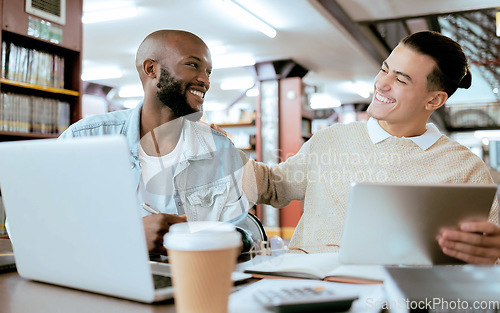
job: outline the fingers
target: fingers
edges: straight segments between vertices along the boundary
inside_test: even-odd
[[[225,131],[221,128],[213,123],[210,126],[211,128],[220,132],[226,136],[227,136],[227,132]]]
[[[466,232],[470,232],[481,233],[487,235],[491,235],[500,234],[500,227],[497,225],[493,223],[486,221],[483,221],[479,222],[464,222],[459,225],[460,230]]]
[[[450,256],[469,263],[478,264],[494,264],[500,256],[500,227],[496,224],[485,221],[479,222],[464,222],[459,225],[459,230],[445,229],[441,230],[436,238],[444,253]]]
[[[490,258],[468,254],[458,250],[455,250],[447,248],[442,248],[443,253],[444,253],[449,256],[470,264],[479,264],[488,265],[495,264],[496,258]]]
[[[449,235],[438,236],[438,242],[444,253],[450,256],[461,260],[468,263],[481,264],[494,264],[500,253],[500,251],[491,244],[483,244],[486,242],[494,243],[493,239],[477,234],[468,234],[471,238],[466,238],[461,234],[454,233],[453,235],[447,234]],[[449,238],[461,238],[463,241],[456,241]],[[478,244],[472,244],[469,242],[475,242]]]
[[[227,136],[227,132],[222,129],[222,128],[217,125],[213,123],[212,122],[209,126],[209,124],[203,121],[199,120],[198,122],[204,124],[217,131],[218,131],[226,136]]]
[[[178,223],[186,222],[187,220],[186,216],[182,216],[171,214],[154,214],[143,217],[143,223],[148,249],[150,253],[162,254],[166,255],[166,250],[163,245],[163,237],[168,231],[171,225]]]
[[[447,229],[442,231],[438,236],[438,242],[440,238],[442,241],[457,242],[464,243],[471,246],[484,247],[491,247],[495,246],[498,239],[494,236],[490,236],[482,233],[472,233],[454,230]]]
[[[188,222],[187,221],[187,215],[183,215],[167,214],[161,214],[169,225],[168,226],[178,223]]]

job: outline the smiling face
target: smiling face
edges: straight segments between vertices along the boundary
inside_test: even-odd
[[[157,85],[158,91],[156,95],[158,100],[160,100],[162,104],[170,108],[173,114],[176,118],[186,116],[188,119],[196,121],[200,119],[203,115],[202,110],[197,107],[193,108],[187,101],[185,89],[181,81],[174,80],[169,72],[162,67],[159,81]]]
[[[392,135],[409,137],[419,135],[425,132],[425,125],[432,111],[425,105],[434,98],[436,92],[427,90],[427,77],[431,72],[436,64],[434,60],[426,55],[418,53],[406,46],[399,44],[392,52],[388,58],[384,61],[381,69],[375,79],[375,89],[373,98],[368,110],[369,115],[377,119],[382,127]]]
[[[160,73],[157,85],[157,98],[165,105],[171,108],[174,114],[178,117],[195,112],[202,112],[202,107],[205,95],[211,85],[209,79],[212,69],[212,63],[210,53],[208,48],[199,38],[186,35],[180,35],[170,39],[167,56],[156,62],[158,67],[157,71]]]

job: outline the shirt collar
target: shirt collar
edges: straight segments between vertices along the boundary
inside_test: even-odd
[[[426,150],[434,144],[442,135],[436,126],[432,123],[426,123],[426,132],[420,136],[408,137],[402,137],[412,140],[416,144],[423,150]],[[371,117],[370,117],[367,123],[367,126],[370,139],[375,144],[379,143],[392,136],[380,126],[377,120]]]

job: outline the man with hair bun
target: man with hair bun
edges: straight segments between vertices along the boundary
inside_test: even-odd
[[[466,58],[460,45],[451,39],[436,32],[425,31],[410,35],[403,39],[383,63],[374,83],[374,95],[368,110],[370,118],[367,122],[339,123],[319,131],[305,143],[297,154],[281,164],[269,167],[262,163],[252,161],[257,185],[245,185],[247,195],[256,194],[252,201],[279,207],[285,206],[292,200],[304,200],[304,211],[289,246],[303,248],[310,252],[331,252],[340,244],[350,186],[353,181],[380,183],[454,183],[493,184],[492,179],[484,162],[467,148],[444,135],[428,120],[433,112],[444,105],[457,88],[470,88],[471,77]],[[462,223],[457,230],[444,229],[437,236],[438,242],[445,254],[469,263],[484,264],[494,264],[500,256],[500,228],[498,224],[498,203],[495,198],[488,220]],[[295,177],[308,177],[299,181]]]

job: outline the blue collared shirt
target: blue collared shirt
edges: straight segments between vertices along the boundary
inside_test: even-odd
[[[173,193],[177,211],[181,214],[186,213],[189,220],[213,220],[226,221],[241,217],[248,211],[249,204],[242,189],[243,164],[238,151],[227,137],[204,124],[183,120],[183,136],[185,140],[182,146],[182,156],[174,174],[174,189]],[[79,137],[122,134],[126,137],[129,145],[131,156],[131,168],[134,173],[136,185],[139,186],[141,172],[138,154],[138,147],[140,139],[140,122],[142,107],[142,102],[137,108],[92,116],[79,121],[69,127],[59,138],[64,139]],[[157,208],[162,212],[162,208]]]

